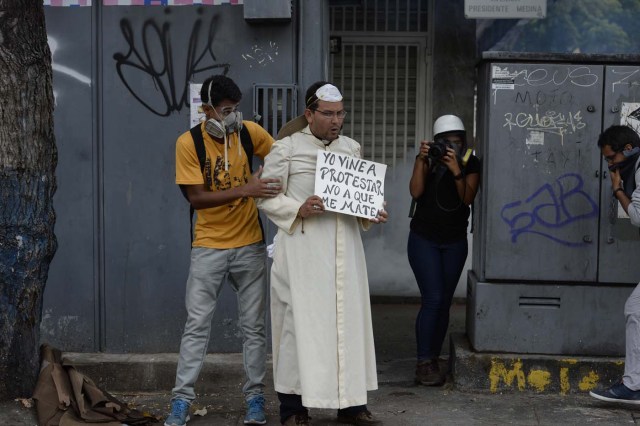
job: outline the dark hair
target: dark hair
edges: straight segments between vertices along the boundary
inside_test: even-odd
[[[315,93],[321,87],[327,84],[332,84],[327,81],[317,81],[310,86],[307,90],[305,96],[305,107],[311,110],[315,110],[317,107],[317,103],[318,99]]]
[[[214,76],[207,78],[202,85],[200,95],[202,103],[216,106],[224,100],[229,100],[233,102],[241,102],[242,94],[239,88],[232,79],[223,75],[214,75]],[[211,101],[209,98],[209,93],[211,93]]]
[[[632,147],[640,147],[640,137],[634,130],[627,126],[621,125],[614,125],[608,128],[599,136],[597,144],[601,148],[608,145],[615,152],[621,152],[627,144],[631,144]]]

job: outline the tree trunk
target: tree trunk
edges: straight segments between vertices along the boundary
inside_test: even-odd
[[[53,104],[51,54],[47,42],[43,0],[0,0],[0,399],[22,396],[31,396],[39,369],[39,329],[42,311],[42,298],[50,263],[57,246],[53,230],[55,220],[52,199],[56,187],[55,172],[57,157],[53,128]]]

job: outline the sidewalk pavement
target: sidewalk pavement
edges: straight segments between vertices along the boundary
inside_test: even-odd
[[[626,407],[599,401],[589,397],[587,391],[600,383],[582,368],[580,359],[571,360],[577,370],[594,380],[571,387],[542,387],[533,372],[517,366],[503,372],[502,376],[495,376],[482,365],[508,364],[506,355],[492,354],[480,363],[478,354],[468,357],[469,349],[452,346],[456,357],[465,352],[464,373],[483,377],[462,379],[450,376],[443,387],[427,387],[414,385],[415,347],[413,324],[418,307],[414,304],[373,304],[373,317],[378,367],[379,389],[369,393],[368,408],[387,426],[436,425],[574,425],[591,424],[612,425],[635,424],[640,422],[640,405]],[[134,408],[164,418],[169,408],[170,391],[175,371],[176,354],[130,355],[88,354],[65,354],[77,368],[118,398],[127,402]],[[198,395],[192,411],[199,410],[205,415],[192,415],[190,426],[223,426],[242,425],[245,409],[241,390],[243,379],[241,354],[213,354],[208,356],[196,388]],[[26,408],[18,401],[0,401],[0,425],[24,426],[37,424],[34,408]],[[268,425],[278,425],[278,406],[269,365],[266,390]],[[460,341],[464,328],[464,304],[452,306],[450,332],[454,334],[453,342]],[[315,426],[335,425],[335,410],[312,409],[310,413]],[[620,359],[601,360],[600,366],[609,365],[620,371]],[[545,364],[531,355],[528,362],[543,372]],[[441,367],[446,368],[450,348],[445,348]],[[547,382],[553,382],[553,374],[547,374]]]

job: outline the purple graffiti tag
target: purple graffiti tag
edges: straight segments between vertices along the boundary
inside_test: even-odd
[[[548,183],[543,185],[523,201],[519,200],[505,204],[501,210],[501,217],[510,229],[512,243],[517,243],[518,237],[525,233],[536,234],[568,247],[581,247],[589,244],[583,241],[578,242],[565,240],[553,235],[552,230],[565,227],[578,221],[597,218],[598,212],[598,206],[588,194],[583,190],[584,182],[580,175],[573,173],[567,173],[557,178],[555,184],[557,191]],[[573,207],[569,207],[569,201]]]
[[[174,61],[171,40],[170,24],[166,22],[160,27],[157,23],[151,20],[144,22],[141,32],[142,40],[142,49],[136,47],[134,32],[130,22],[123,19],[120,23],[121,30],[129,49],[127,53],[117,53],[113,55],[118,75],[129,92],[145,107],[153,113],[162,116],[168,116],[174,111],[180,111],[182,107],[189,106],[189,90],[188,83],[195,74],[220,68],[222,73],[226,75],[230,67],[228,63],[216,63],[216,58],[212,49],[216,26],[216,15],[211,20],[205,44],[201,51],[197,51],[203,26],[200,18],[195,21],[191,32],[187,49],[186,72],[183,80],[179,81],[174,70]],[[155,89],[160,95],[163,105],[155,105],[150,96],[155,98],[155,94],[149,92],[148,88],[140,88],[136,90],[134,86],[141,87],[140,82],[144,83],[145,78],[151,80]]]

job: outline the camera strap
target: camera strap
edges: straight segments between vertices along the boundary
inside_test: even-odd
[[[465,167],[468,162],[469,159],[472,154],[472,149],[467,149],[463,157],[462,158],[462,166]]]

